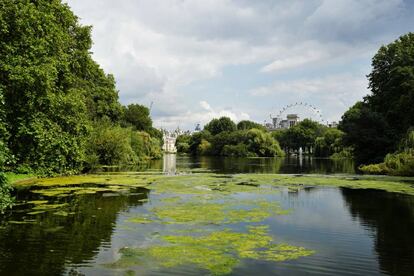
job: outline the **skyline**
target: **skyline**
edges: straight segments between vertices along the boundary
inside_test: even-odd
[[[368,93],[366,76],[370,71],[371,59],[381,45],[388,44],[414,28],[414,19],[409,15],[414,13],[414,5],[408,1],[305,1],[288,1],[262,1],[258,2],[244,1],[131,1],[82,1],[68,0],[68,4],[85,25],[92,25],[93,56],[106,72],[114,75],[122,104],[137,103],[148,106],[154,102],[151,114],[156,127],[193,129],[196,123],[204,124],[214,117],[227,116],[236,121],[248,119],[261,123],[284,106],[297,102],[307,102],[321,109],[325,118],[330,121],[338,121],[343,112]]]

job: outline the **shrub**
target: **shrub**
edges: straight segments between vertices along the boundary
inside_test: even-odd
[[[364,173],[369,174],[374,174],[379,175],[388,174],[389,172],[388,168],[387,167],[384,163],[381,163],[377,164],[363,165],[359,167],[359,170]]]
[[[123,128],[119,126],[112,125],[109,121],[103,120],[95,125],[88,140],[87,151],[87,155],[90,156],[87,161],[89,164],[89,168],[96,166],[97,164],[104,165],[111,165],[132,164],[137,161],[137,157],[131,145],[131,130],[127,128]]]
[[[249,152],[253,153],[261,157],[267,157],[284,156],[284,152],[281,149],[278,142],[272,137],[270,133],[262,131],[258,129],[252,129],[247,132],[246,138],[246,142]]]
[[[253,153],[249,152],[247,145],[243,144],[244,143],[240,143],[236,145],[225,145],[223,148],[221,156],[238,157],[250,157],[257,156]]]

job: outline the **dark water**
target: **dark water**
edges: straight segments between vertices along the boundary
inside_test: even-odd
[[[198,157],[187,156],[165,155],[163,160],[155,160],[139,168],[125,168],[124,170],[161,170],[174,172],[175,171],[186,171],[190,169],[197,169],[222,173],[269,173],[292,174],[302,173],[311,174],[356,174],[354,160],[346,159],[333,160],[326,158],[315,158],[306,156],[299,158],[294,156],[283,158],[236,158],[210,157],[206,156]]]
[[[271,217],[262,222],[270,226],[270,233],[276,240],[314,250],[314,255],[284,262],[274,262],[245,260],[233,270],[231,275],[414,275],[414,197],[374,190],[360,190],[340,188],[307,188],[294,193],[286,189],[276,194],[262,196],[269,200],[279,201],[285,209],[293,209],[289,215]],[[124,275],[124,270],[107,269],[102,264],[112,262],[119,258],[118,250],[126,246],[130,247],[145,246],[153,241],[155,233],[162,233],[168,230],[169,225],[132,225],[126,221],[129,217],[146,212],[148,208],[156,206],[162,196],[147,189],[139,188],[130,193],[113,195],[105,193],[67,197],[55,200],[68,203],[70,211],[76,213],[71,216],[55,216],[52,211],[35,216],[28,216],[24,205],[16,206],[12,211],[0,217],[0,275]],[[143,266],[135,268],[137,275],[204,275],[208,272],[192,267],[174,267],[169,269]],[[25,191],[21,191],[16,195],[19,202],[40,199],[38,195]],[[33,219],[33,223],[21,224],[12,222]],[[191,166],[184,161],[177,160],[177,166]],[[195,167],[204,168],[203,161],[199,162]],[[261,166],[257,165],[258,170],[266,170]],[[208,166],[219,166],[213,162]],[[250,197],[241,194],[240,198]],[[148,203],[141,200],[148,199]]]

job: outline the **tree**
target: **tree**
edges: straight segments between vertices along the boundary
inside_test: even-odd
[[[4,98],[3,102],[7,139],[4,140],[11,152],[16,158],[17,165],[29,165],[39,172],[45,174],[76,172],[82,169],[85,158],[85,143],[93,121],[108,118],[114,122],[119,121],[121,110],[113,76],[105,74],[91,56],[90,49],[92,44],[91,35],[91,27],[80,25],[77,18],[67,5],[58,0],[45,1],[5,0],[0,2],[0,90]]]
[[[179,135],[176,140],[176,144],[177,152],[182,153],[189,153],[190,147],[191,135],[187,134],[181,134],[183,135]]]
[[[344,141],[347,145],[354,147],[354,153],[359,163],[376,162],[382,160],[387,153],[396,151],[399,143],[406,133],[409,128],[413,126],[414,118],[414,69],[414,33],[409,33],[402,36],[394,42],[380,48],[372,60],[372,71],[368,76],[371,94],[365,97],[363,102],[358,103],[347,111],[344,115],[340,124],[340,128],[345,132]]]
[[[150,131],[152,128],[152,120],[150,117],[150,113],[148,108],[142,105],[136,104],[131,104],[126,107],[124,107],[123,115],[124,125],[127,126],[132,126],[135,130],[146,131]]]
[[[346,146],[350,146],[354,148],[354,153],[357,163],[365,163],[380,162],[388,152],[392,151],[394,142],[393,140],[394,134],[384,117],[381,113],[372,111],[366,103],[358,102],[343,115],[339,127],[344,132],[343,141]]]
[[[213,135],[216,135],[222,132],[228,131],[229,132],[235,131],[237,129],[236,125],[230,118],[226,117],[220,117],[222,118],[212,120],[203,128],[208,131]]]
[[[255,128],[255,129],[259,129],[264,131],[267,129],[264,126],[258,123],[252,121],[246,120],[241,120],[237,125],[237,130],[249,130]]]
[[[365,98],[365,101],[371,110],[382,114],[385,120],[395,133],[398,142],[404,137],[409,128],[413,126],[414,116],[414,33],[409,33],[402,36],[394,42],[380,48],[372,60],[372,72],[368,75],[369,83],[369,87],[372,93]]]
[[[323,134],[323,136],[319,137],[316,138],[315,143],[315,156],[322,157],[328,157],[335,153],[337,153],[343,150],[342,140],[343,134],[343,132],[335,128],[328,128]]]
[[[326,128],[326,127],[318,123],[308,119],[305,120],[286,130],[276,132],[272,134],[280,143],[282,147],[288,150],[297,150],[301,147],[305,149],[311,150],[309,149],[315,146],[316,138],[322,136]]]
[[[189,143],[189,152],[193,155],[198,155],[199,153],[199,145],[203,142],[201,141],[210,141],[212,138],[211,134],[208,131],[204,130],[203,131],[197,132],[192,135],[190,140]],[[205,142],[203,143],[206,144]]]
[[[248,150],[253,153],[257,156],[264,157],[268,157],[283,156],[284,154],[279,145],[277,141],[273,139],[271,135],[267,132],[264,132],[258,129],[252,129],[247,132],[247,140],[246,142]]]

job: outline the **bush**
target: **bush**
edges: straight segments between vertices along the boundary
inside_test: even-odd
[[[199,155],[209,155],[211,152],[211,143],[204,139],[202,139],[200,144],[198,145],[198,149],[197,151]]]
[[[180,153],[189,153],[190,146],[189,144],[185,142],[180,142],[182,143],[176,143],[177,152]]]
[[[162,154],[159,139],[152,137],[147,133],[143,131],[136,131],[131,128],[124,128],[118,125],[114,125],[108,120],[103,120],[95,124],[88,140],[86,166],[87,169],[93,169],[101,165],[128,165],[151,159],[161,158]]]
[[[137,157],[131,145],[131,138],[130,129],[112,125],[109,121],[103,121],[96,124],[88,140],[87,151],[89,167],[90,168],[96,167],[98,164],[103,165],[112,165],[131,164],[136,163]]]
[[[148,133],[141,131],[136,131],[130,130],[131,140],[131,147],[138,159],[138,161],[142,161],[150,159],[159,159],[162,155],[160,144],[158,139],[150,136]]]
[[[177,152],[182,153],[189,153],[190,151],[191,135],[187,134],[181,134],[183,135],[179,135],[176,140],[176,144]]]
[[[385,157],[384,161],[385,165],[388,169],[390,174],[394,175],[407,176],[414,176],[414,156],[412,152],[403,152],[401,153],[389,154]]]
[[[262,131],[258,129],[252,129],[247,132],[246,138],[246,142],[249,152],[253,153],[261,157],[267,157],[284,156],[284,152],[280,147],[278,142],[272,137],[270,133]]]
[[[384,163],[380,163],[378,164],[373,164],[360,166],[358,169],[362,172],[368,174],[384,175],[389,173],[389,171],[387,167]]]
[[[400,147],[400,151],[391,154],[387,154],[384,159],[383,163],[367,165],[368,166],[361,166],[360,170],[365,173],[374,173],[395,175],[404,176],[414,176],[414,131],[410,130],[407,134],[405,138],[401,140]]]
[[[249,151],[246,144],[240,143],[236,145],[225,145],[222,151],[222,156],[235,157],[252,157],[257,156]]]

